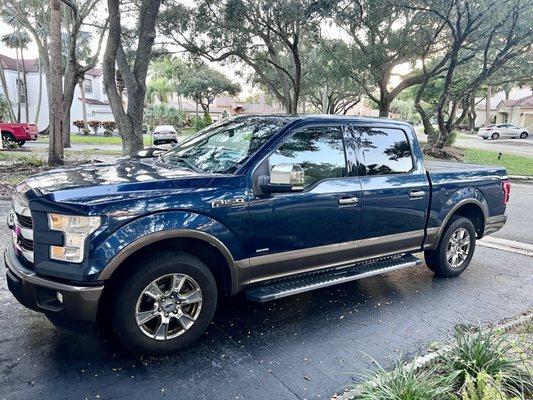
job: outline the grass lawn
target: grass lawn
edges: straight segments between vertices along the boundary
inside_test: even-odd
[[[496,165],[505,167],[510,175],[522,175],[533,176],[533,158],[514,155],[503,155],[499,161],[498,158],[498,153],[494,152],[474,149],[461,149],[464,154],[464,161],[468,163],[490,165]]]
[[[121,145],[121,138],[117,136],[109,136],[109,137],[101,135],[97,136],[93,135],[80,135],[73,133],[71,136],[71,144],[86,144],[115,145]],[[181,140],[195,133],[195,129],[193,128],[181,129],[181,133],[179,136],[180,140]],[[145,146],[151,145],[151,140],[152,140],[150,135],[144,135],[143,140]],[[48,142],[49,138],[48,136],[40,136],[37,141],[40,142]]]

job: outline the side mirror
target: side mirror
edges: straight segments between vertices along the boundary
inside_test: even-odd
[[[271,169],[269,182],[260,183],[261,190],[266,193],[290,192],[303,190],[305,181],[305,173],[303,169],[299,164],[285,163],[275,165]]]

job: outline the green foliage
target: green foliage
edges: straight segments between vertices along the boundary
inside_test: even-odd
[[[9,106],[10,108],[10,106],[6,98],[1,93],[0,95],[0,121],[5,121],[9,120],[10,116]]]
[[[443,370],[451,377],[457,387],[465,385],[469,376],[477,381],[482,374],[487,374],[493,380],[498,382],[504,392],[513,396],[520,396],[527,393],[531,393],[533,389],[532,376],[524,369],[524,363],[514,355],[512,346],[504,336],[496,334],[493,330],[483,331],[473,334],[460,327],[455,333],[450,350],[444,353],[442,357]]]
[[[502,388],[502,377],[500,374],[495,378],[483,371],[481,371],[476,378],[466,374],[465,383],[461,391],[461,400],[519,400],[518,396],[511,398],[507,396]]]
[[[392,371],[388,372],[382,367],[378,365],[377,370],[364,376],[365,382],[362,386],[360,394],[355,398],[362,400],[442,400],[450,388],[446,384],[443,379],[436,375],[434,370],[426,370],[416,371],[413,366],[409,367],[404,367],[398,359]]]
[[[453,145],[454,144],[458,134],[458,132],[454,130],[446,137],[446,142],[445,146],[448,147]]]
[[[190,119],[190,126],[194,128],[197,132],[198,131],[211,124],[212,123],[211,118],[208,114],[207,116],[191,116]]]
[[[145,117],[147,122],[149,126],[154,127],[158,125],[171,125],[177,128],[182,127],[184,123],[185,116],[183,112],[173,107],[163,104],[157,104],[149,107],[145,107]]]

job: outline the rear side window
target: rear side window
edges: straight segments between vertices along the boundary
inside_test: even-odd
[[[353,127],[359,136],[359,151],[358,164],[359,175],[381,175],[405,173],[413,170],[413,164],[411,148],[409,142],[405,133],[401,129],[381,128],[373,128]]]
[[[270,168],[278,164],[287,163],[297,164],[304,170],[305,176],[305,187],[323,179],[334,178],[345,176],[345,160],[342,129],[338,126],[321,126],[306,128],[297,132],[290,137],[270,156],[269,160]]]

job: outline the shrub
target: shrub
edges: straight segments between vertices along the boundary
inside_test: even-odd
[[[399,359],[393,370],[388,372],[378,365],[377,371],[371,373],[364,376],[365,381],[362,385],[360,394],[355,398],[363,400],[387,400],[391,399],[400,400],[442,400],[450,388],[442,378],[437,377],[434,370],[425,370],[416,371],[414,366],[404,367]]]
[[[501,384],[501,374],[494,380],[490,375],[483,371],[478,374],[477,378],[474,378],[469,375],[466,376],[465,383],[461,391],[461,400],[519,400],[518,397],[509,398],[502,389]]]
[[[469,332],[464,328],[459,328],[454,335],[450,350],[442,354],[442,363],[443,371],[447,374],[454,385],[459,388],[466,384],[469,376],[473,380],[486,379],[479,376],[485,374],[500,385],[503,391],[508,395],[522,397],[523,394],[532,393],[533,389],[532,377],[525,369],[523,361],[513,354],[513,348],[511,343],[507,342],[505,337],[497,334],[492,330],[479,332],[475,334]]]
[[[83,132],[85,135],[85,125],[83,120],[76,120],[71,123],[78,129],[78,134],[82,134]]]
[[[190,119],[190,126],[194,127],[196,131],[198,131],[211,124],[211,117],[208,115],[207,117],[201,116],[191,116]]]
[[[448,147],[453,145],[457,137],[458,132],[454,130],[455,131],[452,131],[448,137],[447,137],[445,145],[448,146]]]
[[[104,121],[102,122],[102,126],[104,129],[104,135],[107,136],[111,136],[113,131],[114,130],[116,125],[115,121]]]
[[[98,132],[98,130],[102,124],[101,121],[95,120],[91,120],[93,121],[88,121],[88,125],[92,128],[95,134],[95,136]]]

